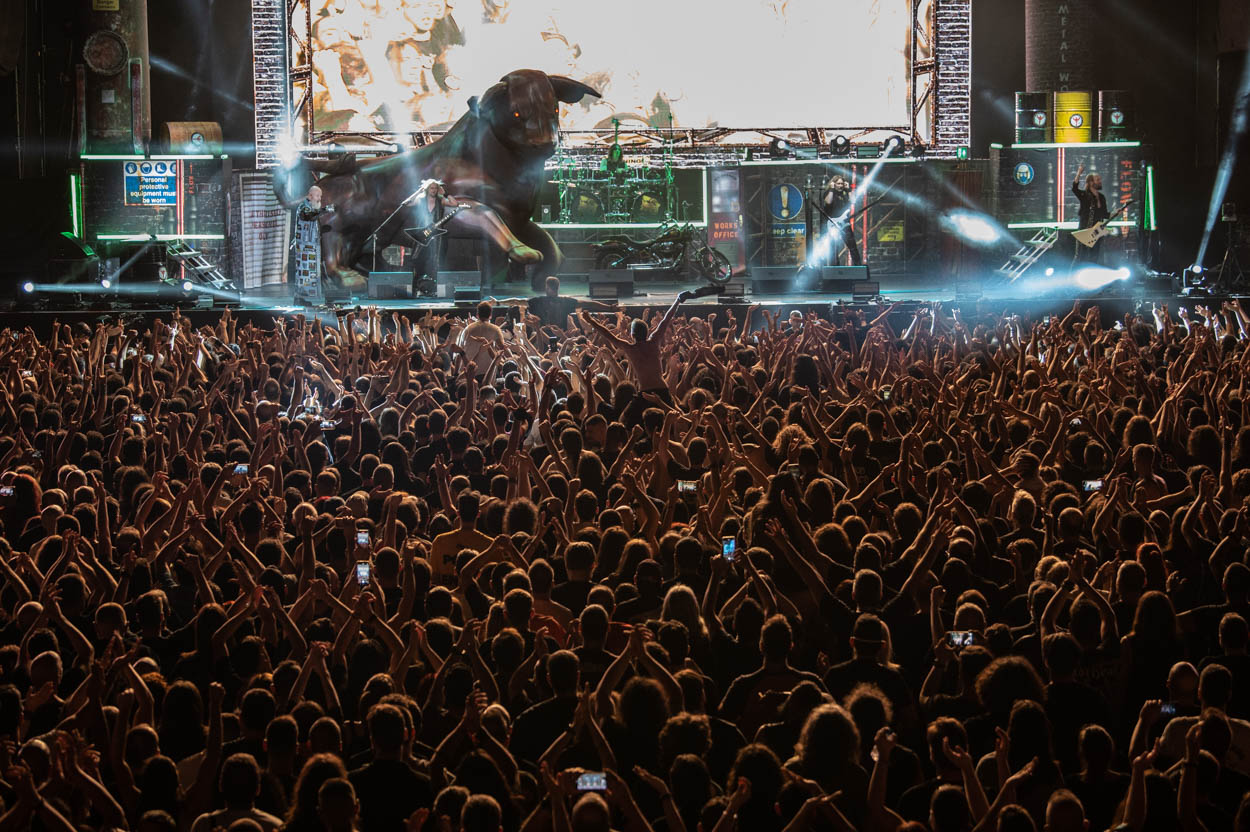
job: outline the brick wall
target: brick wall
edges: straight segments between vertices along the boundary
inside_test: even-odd
[[[935,144],[931,151],[932,155],[950,157],[954,156],[958,147],[970,145],[971,81],[971,0],[936,0],[935,9],[934,55],[936,64],[935,93],[936,99]]]
[[[252,0],[252,24],[256,162],[258,169],[276,165],[278,137],[287,129],[287,104],[289,85],[286,35],[288,26],[285,0]]]
[[[1095,78],[1096,40],[1095,12],[1092,0],[1026,0],[1026,82],[1028,91],[1094,90],[1098,88]]]

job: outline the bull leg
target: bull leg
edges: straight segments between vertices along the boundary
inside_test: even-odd
[[[518,238],[491,208],[480,203],[458,198],[458,203],[471,205],[468,209],[460,211],[451,222],[459,227],[472,230],[484,236],[505,252],[511,261],[525,264],[541,262],[544,253],[531,247]]]
[[[543,259],[531,271],[531,284],[534,291],[539,293],[543,292],[545,277],[558,274],[564,259],[560,249],[548,232],[531,220],[526,220],[515,228],[516,236],[527,245],[541,253]]]
[[[349,237],[338,232],[326,230],[322,232],[322,245],[323,261],[327,274],[349,292],[355,292],[367,286],[367,279],[352,267],[361,253],[361,244],[353,237]]]

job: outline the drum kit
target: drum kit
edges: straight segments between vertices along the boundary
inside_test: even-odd
[[[674,210],[677,206],[677,196],[672,167],[667,154],[662,168],[633,167],[626,163],[619,142],[619,122],[614,120],[617,132],[605,158],[597,168],[589,169],[562,162],[558,165],[550,182],[556,186],[559,197],[559,223],[655,224],[675,219]]]
[[[633,170],[628,176],[603,175],[598,171],[562,171],[552,182],[559,190],[560,223],[659,223],[670,216],[666,210],[671,201],[667,198],[667,187],[661,170],[655,176],[648,169]]]

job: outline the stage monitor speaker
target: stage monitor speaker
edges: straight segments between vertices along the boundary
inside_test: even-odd
[[[437,276],[437,297],[444,299],[453,299],[456,295],[457,290],[463,288],[472,288],[480,294],[483,281],[481,273],[477,271],[440,271]]]
[[[880,285],[878,281],[869,280],[865,281],[857,281],[852,286],[852,295],[854,301],[859,301],[870,300],[880,295]]]
[[[592,299],[632,298],[634,294],[634,275],[632,269],[593,269],[588,272],[589,294]]]
[[[842,294],[853,294],[854,284],[870,280],[868,265],[859,266],[827,266],[820,269],[818,284],[815,288],[821,293]]]
[[[373,299],[391,299],[411,297],[413,278],[411,272],[379,272],[368,273],[368,296]]]
[[[736,304],[745,303],[745,283],[741,278],[735,277],[724,285],[724,291],[719,295],[718,302],[722,304]]]
[[[458,286],[454,288],[453,298],[455,305],[459,306],[464,305],[476,305],[481,301],[482,295],[480,285],[475,286]]]
[[[749,277],[753,293],[757,295],[782,294],[793,291],[798,270],[798,266],[760,266],[752,267],[749,273]]]

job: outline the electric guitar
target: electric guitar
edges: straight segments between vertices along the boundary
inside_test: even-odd
[[[1121,203],[1119,208],[1105,219],[1088,228],[1072,232],[1074,237],[1080,244],[1092,249],[1100,239],[1111,234],[1109,223],[1125,210],[1130,203]]]
[[[434,238],[442,233],[443,226],[461,211],[465,210],[470,206],[463,204],[459,204],[449,210],[444,216],[432,224],[419,228],[410,228],[404,230],[414,241],[413,255],[416,254],[429,245]]]

